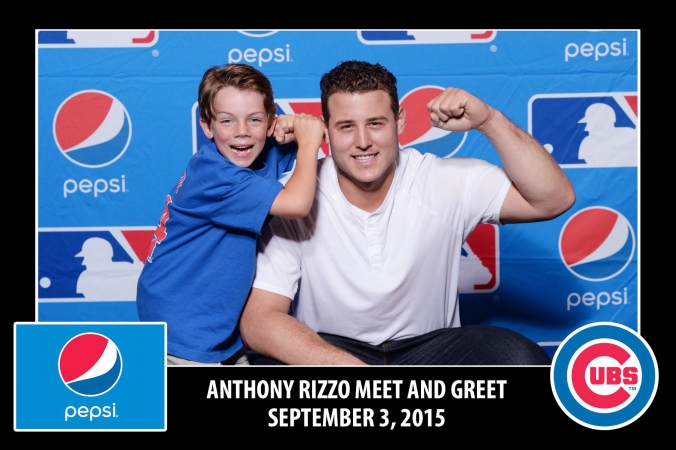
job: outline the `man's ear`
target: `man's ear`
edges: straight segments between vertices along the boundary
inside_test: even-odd
[[[405,108],[401,107],[399,111],[399,113],[397,117],[397,133],[398,135],[402,134],[405,128],[406,122],[406,112]]]
[[[209,139],[213,139],[213,133],[210,126],[204,119],[200,118],[200,124],[204,133]]]
[[[276,124],[277,118],[276,116],[270,121],[266,135],[268,137],[272,136],[272,135],[274,132]]]
[[[324,139],[326,143],[330,146],[329,134],[328,127],[323,117],[321,118],[324,123],[325,127],[324,128]]]

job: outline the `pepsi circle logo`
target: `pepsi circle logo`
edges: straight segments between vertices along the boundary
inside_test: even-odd
[[[128,112],[122,103],[110,94],[100,91],[89,90],[76,93],[67,98],[59,107],[54,118],[53,132],[56,143],[62,154],[73,163],[84,167],[95,168],[109,165],[121,157],[128,147],[131,139],[131,122]]]
[[[64,383],[70,390],[79,395],[92,397],[102,395],[114,387],[120,378],[122,370],[122,359],[119,349],[113,341],[103,335],[95,333],[83,333],[73,338],[66,343],[60,353],[58,365],[60,375]]]
[[[578,277],[590,281],[602,281],[610,279],[622,272],[630,263],[635,251],[635,235],[632,227],[628,220],[621,214],[609,208],[596,206],[583,209],[572,216],[564,225],[559,238],[559,249],[561,257],[568,270]]]
[[[607,322],[599,322],[582,327],[573,332],[561,343],[553,358],[550,376],[551,386],[558,404],[567,415],[577,423],[592,429],[615,429],[628,425],[640,417],[650,405],[656,393],[658,382],[658,369],[654,354],[642,337],[624,325]]]
[[[452,156],[461,148],[467,137],[468,132],[452,132],[431,126],[429,122],[430,113],[427,109],[427,104],[433,99],[443,93],[444,89],[437,86],[422,86],[412,90],[403,96],[400,101],[400,107],[407,110],[405,130],[398,136],[401,147],[414,147],[421,144],[444,138],[443,145],[429,148],[425,148],[424,152],[431,153],[443,158]]]
[[[252,37],[265,37],[270,36],[278,32],[280,30],[236,30],[240,33],[247,36]]]

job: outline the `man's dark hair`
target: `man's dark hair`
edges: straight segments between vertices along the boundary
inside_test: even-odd
[[[396,77],[388,70],[378,63],[374,64],[363,61],[350,60],[342,62],[321,77],[320,83],[322,112],[327,126],[329,122],[328,99],[333,93],[345,93],[368,92],[378,90],[383,90],[389,95],[392,109],[395,119],[399,115],[399,104]]]

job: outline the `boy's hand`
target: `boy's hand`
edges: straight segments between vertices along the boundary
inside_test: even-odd
[[[306,147],[316,152],[320,147],[326,132],[326,128],[323,120],[314,116],[304,113],[300,113],[293,118],[292,131],[298,144],[299,150]]]
[[[279,115],[277,118],[273,134],[276,140],[281,144],[285,144],[291,142],[295,140],[294,129],[293,125],[295,116],[291,115]]]

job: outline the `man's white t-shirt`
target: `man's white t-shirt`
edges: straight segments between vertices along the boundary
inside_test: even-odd
[[[292,298],[292,314],[316,332],[334,334],[377,345],[389,340],[414,337],[437,329],[460,326],[458,303],[458,278],[462,244],[478,223],[499,224],[499,213],[511,182],[503,168],[475,158],[441,158],[412,149],[400,150],[392,185],[382,205],[373,213],[366,212],[349,203],[340,191],[333,159],[329,156],[318,161],[317,190],[311,212],[304,219],[286,219],[275,217],[261,234],[254,287]]]

